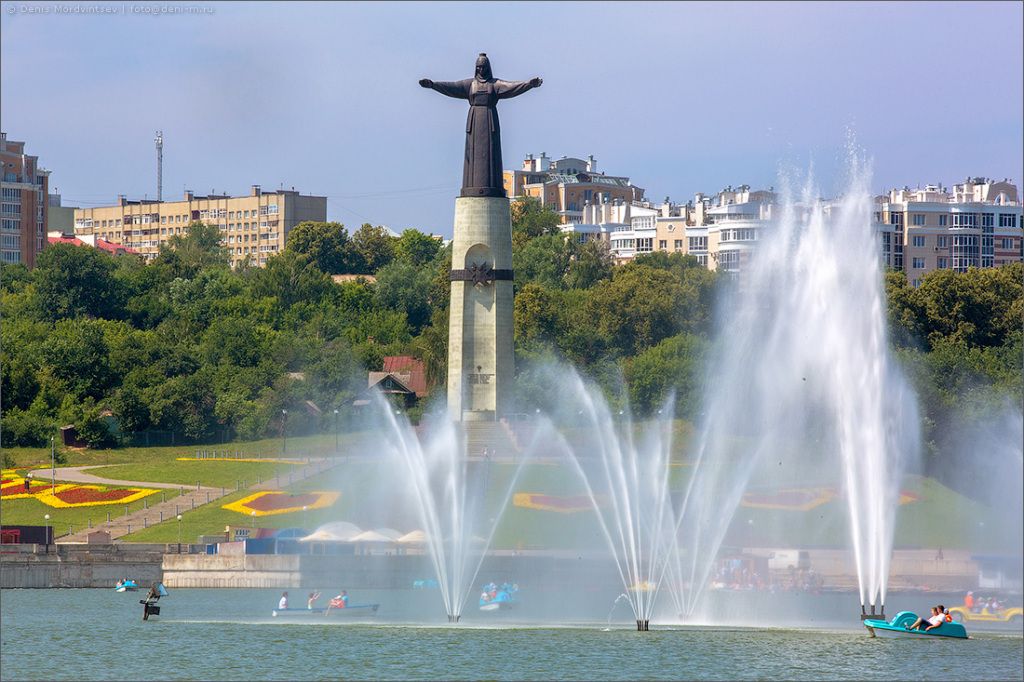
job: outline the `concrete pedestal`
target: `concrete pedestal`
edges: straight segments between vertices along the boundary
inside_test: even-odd
[[[504,197],[458,197],[456,203],[453,244],[449,341],[448,405],[451,418],[457,421],[495,421],[511,411],[513,372],[513,294],[510,201]]]

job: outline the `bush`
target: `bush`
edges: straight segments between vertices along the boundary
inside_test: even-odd
[[[43,447],[49,444],[50,437],[54,435],[56,427],[52,420],[32,410],[24,411],[14,407],[5,415],[0,423],[0,446],[5,447],[21,446],[26,447]]]

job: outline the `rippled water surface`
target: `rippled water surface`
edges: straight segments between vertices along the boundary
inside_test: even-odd
[[[280,592],[268,590],[173,590],[161,601],[162,615],[143,622],[138,593],[116,594],[111,590],[5,590],[0,595],[0,676],[4,680],[181,680],[483,679],[566,680],[628,679],[783,680],[1020,680],[1024,674],[1024,651],[1020,634],[974,633],[968,641],[871,639],[859,623],[816,629],[652,625],[652,631],[640,633],[627,619],[571,625],[521,624],[514,618],[490,619],[479,613],[469,614],[459,624],[449,625],[431,597],[408,589],[373,595],[382,605],[377,616],[362,619],[270,618]],[[438,615],[433,623],[422,614]]]

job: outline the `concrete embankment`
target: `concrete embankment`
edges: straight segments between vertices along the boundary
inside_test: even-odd
[[[435,578],[430,558],[422,554],[325,554],[283,555],[205,554],[206,546],[186,545],[166,544],[117,543],[105,544],[65,544],[55,545],[5,545],[0,558],[0,588],[90,587],[111,588],[120,577],[131,577],[142,585],[161,579],[168,588],[314,588],[328,584],[342,584],[365,589],[403,588]],[[567,585],[584,589],[622,583],[616,568],[605,552],[590,553],[529,551],[516,553],[498,551],[482,559],[480,578],[499,581],[514,580],[558,590]],[[931,590],[964,591],[978,587],[978,565],[964,553],[947,551],[945,560],[937,560],[927,550],[896,550],[893,557],[889,579],[889,590]],[[851,552],[839,550],[811,550],[811,562],[824,588],[856,590],[857,582]],[[784,589],[789,583],[788,572],[773,572],[776,585]]]
[[[162,579],[162,559],[171,548],[162,544],[117,543],[98,545],[3,545],[3,551],[0,555],[0,588],[112,588],[120,578],[130,577],[143,587]]]

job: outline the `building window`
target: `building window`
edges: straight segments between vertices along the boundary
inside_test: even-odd
[[[952,223],[951,227],[958,228],[975,228],[978,226],[977,219],[977,214],[971,213],[952,213]]]
[[[1013,228],[1017,227],[1017,214],[999,214],[999,227],[1006,227]]]
[[[944,257],[937,258],[938,265],[938,269],[948,269],[948,259]]]
[[[889,224],[902,227],[904,224],[904,217],[902,213],[892,212],[890,215],[890,222]]]
[[[1013,238],[1003,238],[1001,241],[1001,245],[1002,249],[1007,250],[1013,250]]]
[[[948,247],[948,240],[947,236],[938,236],[938,246],[940,249],[944,249]]]
[[[926,218],[925,214],[913,214],[912,219],[912,224],[915,226],[923,226],[926,224],[925,219]]]
[[[983,213],[981,223],[982,227],[994,227],[994,214],[990,213]]]
[[[946,214],[943,214],[939,215],[939,226],[946,226],[947,224],[947,220],[948,216]]]
[[[912,269],[925,269],[925,259],[922,257],[914,257],[912,260]]]
[[[917,248],[921,248],[925,247],[925,236],[919,236],[915,235],[913,238],[913,246]]]
[[[667,250],[667,240],[659,240],[659,250],[663,251]]]
[[[682,247],[683,243],[681,239],[678,239],[674,240],[674,249],[677,251],[682,250],[683,246]]]

